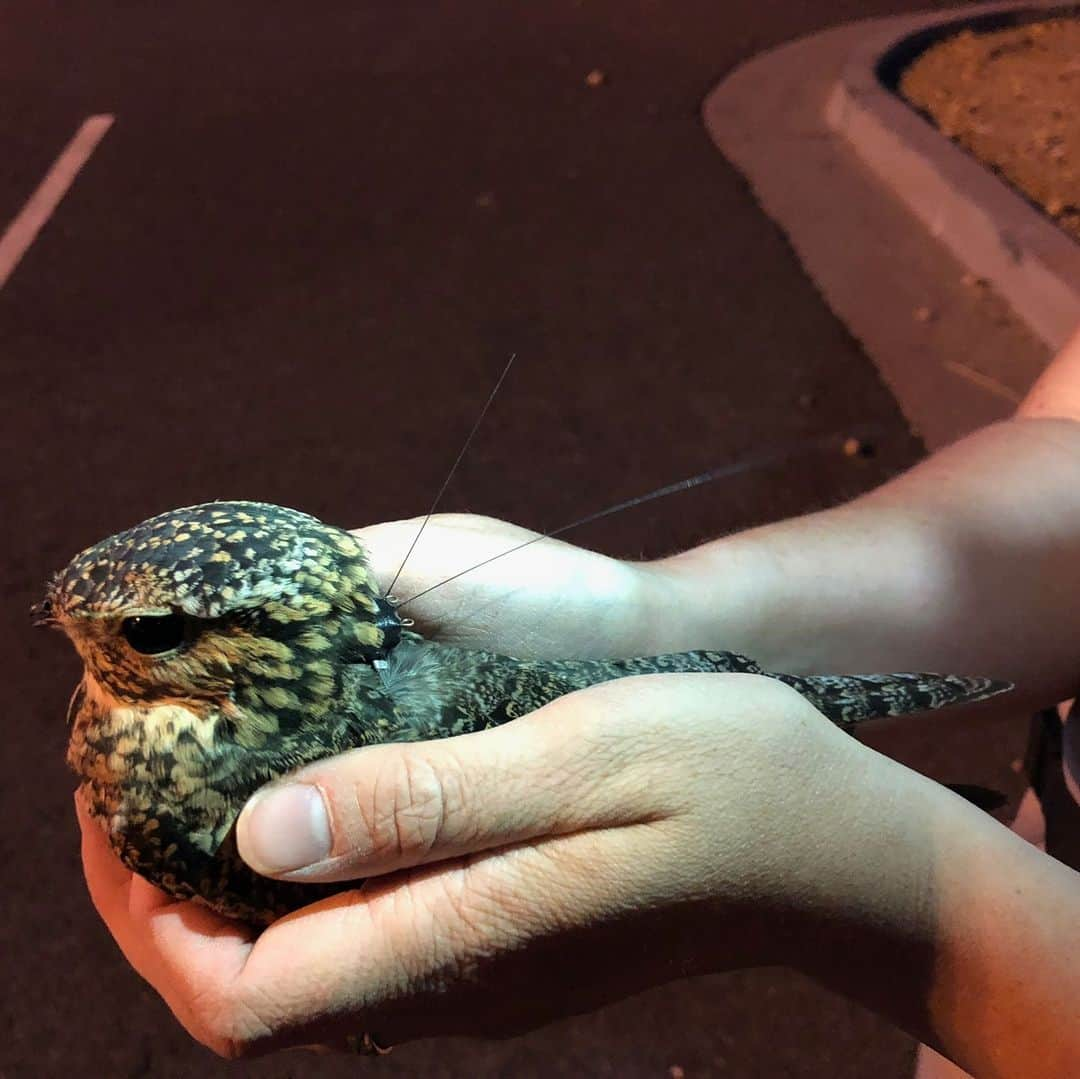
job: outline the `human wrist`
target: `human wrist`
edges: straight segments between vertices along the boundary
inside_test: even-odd
[[[660,653],[705,648],[743,652],[777,669],[784,665],[778,653],[777,638],[768,628],[775,623],[774,614],[784,609],[784,595],[789,589],[768,549],[751,532],[719,539],[672,556],[643,564],[645,605],[651,630],[650,651]],[[791,673],[799,673],[790,663]]]
[[[830,826],[831,844],[823,849],[808,900],[801,907],[792,965],[822,985],[887,1015],[910,1031],[918,1027],[919,990],[931,975],[938,930],[935,918],[935,869],[938,856],[937,841],[942,799],[951,804],[957,797],[914,772],[854,741],[858,759],[841,798],[821,810],[843,821],[843,827]]]
[[[750,654],[767,668],[793,674],[933,669],[950,620],[948,602],[952,591],[956,546],[947,530],[883,488],[849,504],[728,536],[654,564],[654,572],[667,583],[679,614],[680,648],[718,648]]]
[[[1078,876],[948,790],[888,760],[869,788],[863,783],[848,819],[856,832],[835,849],[845,851],[851,868],[849,896],[833,891],[832,901],[806,908],[793,951],[794,965],[827,988],[862,1003],[941,1052],[974,1075],[1027,1075],[1036,1058],[1047,1062],[1039,1074],[1079,1074],[1080,1051],[1073,1027],[1080,975],[1059,961],[1060,950],[1071,937],[1080,907]],[[867,830],[859,816],[867,812],[866,794],[875,795]]]
[[[719,963],[730,966],[732,940],[737,937],[740,954],[733,965],[787,965],[821,981],[848,975],[842,964],[860,961],[860,953],[894,958],[929,937],[925,913],[926,882],[933,852],[927,791],[940,789],[841,732],[796,693],[771,679],[729,675],[726,692],[715,695],[716,710],[709,709],[705,737],[697,735],[698,755],[685,774],[689,783],[703,792],[698,804],[708,807],[686,859],[698,865],[709,892],[712,920],[723,928]],[[752,837],[753,861],[730,857],[734,836]],[[714,797],[717,775],[726,775],[726,797]]]

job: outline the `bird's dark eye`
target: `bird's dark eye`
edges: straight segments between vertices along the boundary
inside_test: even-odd
[[[124,619],[121,625],[121,632],[134,650],[142,654],[153,655],[170,651],[181,644],[185,636],[185,622],[181,615],[174,613],[162,615],[152,615],[134,616]]]

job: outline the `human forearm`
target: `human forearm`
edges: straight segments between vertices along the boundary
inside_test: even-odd
[[[1042,853],[960,799],[901,766],[877,757],[864,773],[872,782],[852,785],[851,825],[824,870],[829,899],[807,936],[811,942],[800,965],[824,984],[877,1010],[979,1076],[1080,1075],[1080,967],[1062,959],[1080,913],[1080,876]]]
[[[984,673],[1013,680],[1030,702],[1047,703],[1074,693],[1080,608],[1062,604],[1063,597],[1080,594],[1080,422],[1025,418],[979,431],[856,501],[837,508],[724,538],[649,567],[669,619],[658,618],[658,648],[721,647],[743,650],[776,667],[791,670],[947,669],[964,673]]]

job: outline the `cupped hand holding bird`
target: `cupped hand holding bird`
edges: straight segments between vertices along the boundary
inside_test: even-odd
[[[280,919],[260,933],[191,901],[175,901],[125,868],[81,805],[85,873],[95,905],[132,966],[153,985],[194,1038],[229,1057],[315,1043],[336,1044],[363,1028],[384,1044],[443,1034],[505,1034],[596,1007],[673,978],[738,966],[778,963],[814,968],[823,926],[897,909],[890,880],[905,888],[927,870],[917,789],[903,818],[895,813],[905,787],[926,782],[848,738],[786,685],[755,675],[659,674],[611,682],[572,693],[505,727],[439,741],[372,746],[314,763],[252,798],[238,824],[239,852],[261,874],[311,882],[369,878],[362,889],[339,893]],[[558,640],[564,652],[568,633],[609,635],[599,648],[622,647],[612,606],[640,603],[645,585],[618,564],[568,546],[544,544],[515,556],[530,563],[492,567],[417,600],[407,612],[432,634],[452,624],[472,647]],[[507,546],[520,530],[472,519],[437,520],[438,542],[418,546],[396,591],[407,595]],[[379,579],[392,577],[414,528],[387,524],[361,533]],[[572,610],[544,609],[570,594]]]
[[[384,1044],[446,1034],[507,1034],[592,1008],[674,978],[739,966],[767,964],[812,965],[814,926],[887,903],[889,878],[907,880],[922,870],[911,832],[874,794],[875,781],[895,783],[905,772],[846,737],[789,688],[756,675],[649,675],[582,690],[506,727],[443,741],[370,747],[312,765],[292,777],[287,790],[307,792],[310,808],[326,813],[326,855],[299,875],[307,879],[371,878],[361,890],[343,892],[280,919],[259,934],[192,901],[174,901],[123,867],[81,807],[85,871],[95,905],[134,968],[153,985],[193,1036],[223,1056],[246,1055],[313,1043],[336,1043],[363,1028]],[[239,825],[240,852],[259,870],[296,877],[293,862],[318,814],[282,814],[265,792],[244,812]],[[851,851],[873,846],[874,859],[852,860]]]

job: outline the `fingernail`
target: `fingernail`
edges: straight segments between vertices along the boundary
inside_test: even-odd
[[[330,854],[331,834],[325,804],[318,788],[305,784],[289,784],[257,794],[247,816],[246,825],[246,851],[259,869],[277,873],[295,870],[323,860]]]

